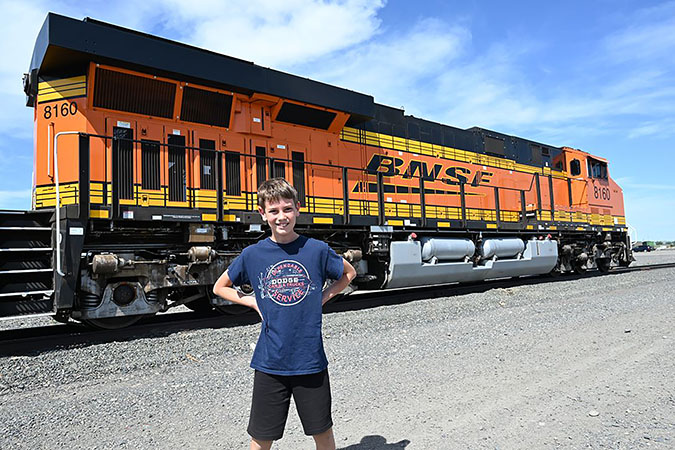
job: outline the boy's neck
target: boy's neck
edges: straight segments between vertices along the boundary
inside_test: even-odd
[[[292,242],[298,238],[300,236],[295,231],[291,231],[293,232],[279,236],[274,233],[271,234],[270,239],[274,242],[280,244],[287,244]]]

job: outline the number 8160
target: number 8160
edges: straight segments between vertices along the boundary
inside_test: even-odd
[[[69,115],[74,115],[77,113],[78,109],[77,103],[73,102],[66,102],[58,104],[50,105],[45,106],[43,116],[46,119],[56,118],[61,117],[65,117]]]

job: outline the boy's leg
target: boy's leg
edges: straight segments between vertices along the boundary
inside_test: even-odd
[[[291,386],[287,377],[267,374],[256,370],[255,373],[250,417],[247,431],[252,438],[251,449],[268,449],[271,445],[272,441],[280,439],[283,435],[290,404],[291,392]]]
[[[250,446],[250,450],[268,450],[271,448],[273,441],[260,441],[254,438],[252,438]]]
[[[313,436],[317,445],[317,449],[331,449],[335,447],[332,430],[333,423],[331,413],[331,396],[328,372],[329,371],[325,370],[319,373],[294,377],[292,389],[294,401],[304,429],[305,434]]]
[[[322,433],[311,436],[314,438],[317,450],[335,450],[336,448],[332,427],[326,431]]]

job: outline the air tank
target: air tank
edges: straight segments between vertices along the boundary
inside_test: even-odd
[[[440,261],[457,261],[473,255],[475,251],[475,245],[470,239],[450,239],[428,238],[422,238],[422,260],[429,261],[434,257]]]
[[[487,239],[482,242],[480,250],[481,257],[484,259],[489,259],[494,257],[501,258],[505,258],[514,257],[525,250],[525,245],[524,241],[518,238],[496,238],[494,239]]]

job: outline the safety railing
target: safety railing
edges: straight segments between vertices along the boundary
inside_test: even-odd
[[[356,210],[367,216],[377,215],[377,223],[383,225],[390,219],[419,219],[422,226],[427,226],[430,219],[428,211],[443,208],[452,208],[461,227],[467,227],[476,210],[486,209],[494,212],[494,221],[498,227],[504,222],[514,222],[503,218],[517,213],[520,219],[517,223],[523,226],[533,217],[539,217],[542,211],[550,212],[553,218],[555,210],[553,181],[551,175],[543,175],[547,180],[546,193],[551,205],[542,205],[542,175],[536,173],[532,175],[528,186],[521,188],[498,186],[482,183],[475,185],[455,181],[453,185],[443,184],[444,191],[451,194],[439,196],[444,200],[439,204],[429,198],[439,199],[438,190],[428,187],[443,182],[417,174],[406,175],[404,184],[392,182],[401,175],[385,176],[382,172],[362,168],[253,154],[252,148],[240,152],[204,148],[138,139],[73,132],[59,132],[54,137],[53,158],[57,205],[59,200],[58,137],[68,134],[79,134],[79,205],[81,217],[89,217],[91,182],[101,184],[101,205],[112,207],[112,218],[119,218],[121,201],[140,206],[138,192],[152,190],[143,185],[143,177],[151,169],[156,176],[159,170],[159,189],[155,189],[158,206],[168,206],[179,201],[183,208],[204,210],[196,193],[199,189],[216,192],[217,219],[222,220],[224,201],[228,196],[240,196],[245,210],[256,211],[255,194],[259,175],[263,173],[265,178],[283,174],[290,182],[294,180],[293,171],[302,168],[301,178],[304,184],[300,190],[310,201],[303,199],[302,204],[308,213],[321,214],[330,209],[333,215],[342,215],[342,224],[350,224],[351,211]],[[309,174],[312,169],[320,169],[325,173],[331,173],[343,192],[319,196],[311,181],[317,181]],[[156,147],[160,156],[153,161],[162,161],[159,168],[148,167],[143,175],[145,161],[142,148],[149,143]],[[519,210],[503,208],[502,195],[509,192],[519,198]],[[476,190],[483,198],[492,197],[489,202],[495,208],[482,208],[469,204]],[[172,148],[175,154],[177,147],[182,154],[171,166],[166,155]],[[99,140],[96,159],[90,156],[91,139]],[[178,201],[170,196],[172,187],[184,192]],[[394,197],[404,193],[410,201],[393,201]],[[205,175],[204,159],[214,164]],[[89,168],[95,168],[99,176],[92,181]],[[182,164],[173,172],[169,172],[182,160]],[[170,186],[172,178],[179,186]],[[527,196],[535,197],[528,203]]]

